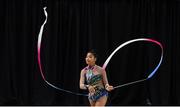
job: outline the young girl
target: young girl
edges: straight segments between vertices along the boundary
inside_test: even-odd
[[[95,52],[93,51],[89,51],[85,59],[88,66],[84,68],[81,72],[80,79],[80,88],[83,89],[88,89],[89,91],[89,96],[88,98],[91,106],[105,106],[105,105],[107,101],[108,96],[108,92],[106,91],[110,91],[113,90],[113,86],[110,86],[108,83],[107,77],[106,75],[106,71],[102,68],[100,66],[96,65],[96,61],[97,57]],[[87,84],[85,84],[85,79],[86,81]]]

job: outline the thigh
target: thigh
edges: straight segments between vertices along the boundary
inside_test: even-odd
[[[89,102],[91,106],[95,106],[95,102],[89,99]]]
[[[107,101],[107,98],[109,98],[105,95],[103,96],[96,101],[95,106],[105,106]]]

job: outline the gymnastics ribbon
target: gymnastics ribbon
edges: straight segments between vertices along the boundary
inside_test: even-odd
[[[55,86],[46,80],[46,79],[43,73],[41,61],[41,45],[42,35],[44,27],[45,23],[46,24],[48,17],[48,15],[46,11],[46,7],[44,7],[44,13],[46,17],[46,18],[40,29],[40,31],[38,37],[37,51],[38,53],[38,63],[41,75],[44,81],[50,86],[58,90],[62,91],[76,95],[88,96],[88,94],[83,94],[70,91],[60,88],[56,86]]]
[[[139,80],[135,81],[120,85],[114,87],[114,89],[125,86],[137,83],[150,79],[156,72],[160,66],[162,62],[163,56],[163,48],[160,42],[157,41],[152,39],[142,38],[138,38],[140,39],[136,39],[130,40],[124,43],[117,47],[107,59],[103,65],[102,69],[103,68],[104,70],[107,66],[113,55],[119,50],[123,47],[131,43],[139,41],[146,41],[155,43],[161,47],[161,58],[158,65],[157,66],[148,76],[149,77]],[[38,37],[37,51],[38,55],[38,63],[40,72],[43,79],[48,85],[58,90],[62,91],[76,95],[88,96],[87,94],[83,94],[70,91],[60,88],[56,86],[55,86],[46,80],[46,79],[43,73],[41,61],[41,55],[40,57],[41,53],[40,55],[41,51],[41,43],[43,30],[48,18],[48,15],[46,11],[46,7],[44,7],[44,13],[46,17],[46,18],[40,29],[40,31]]]
[[[151,78],[156,72],[160,66],[162,62],[163,56],[163,47],[161,43],[155,40],[146,38],[140,38],[136,39],[130,40],[122,44],[115,49],[107,59],[103,65],[103,69],[105,69],[107,66],[109,62],[115,53],[123,47],[134,42],[143,41],[151,42],[156,44],[160,46],[161,50],[161,57],[159,63],[156,67],[148,76],[148,77],[145,78],[140,80],[135,81],[120,85],[114,87],[114,89],[117,88],[133,84],[137,83],[142,82]]]

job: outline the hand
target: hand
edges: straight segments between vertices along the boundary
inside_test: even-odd
[[[94,87],[90,85],[88,88],[90,94],[92,95],[96,92],[95,91]]]
[[[105,86],[107,91],[111,91],[115,88],[113,86],[107,85]]]

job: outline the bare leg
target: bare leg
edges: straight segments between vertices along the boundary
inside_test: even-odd
[[[105,106],[107,101],[107,96],[105,95],[103,96],[99,99],[96,101],[95,106]]]
[[[89,100],[91,107],[95,106],[95,102],[89,99]]]

